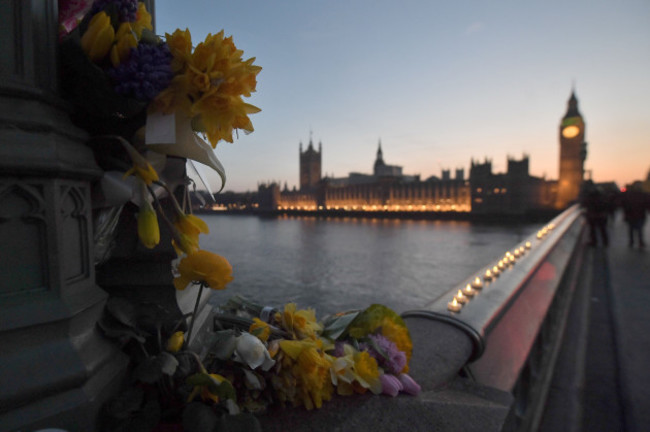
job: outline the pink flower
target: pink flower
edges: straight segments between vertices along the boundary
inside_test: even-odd
[[[403,386],[398,378],[391,374],[383,374],[380,379],[382,386],[382,393],[395,397],[402,390]]]
[[[415,382],[409,375],[403,373],[398,376],[398,379],[403,387],[402,391],[408,394],[413,395],[418,395],[421,390],[420,385]]]

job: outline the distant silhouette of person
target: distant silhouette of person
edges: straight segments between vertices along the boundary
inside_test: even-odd
[[[598,244],[597,237],[597,232],[604,246],[608,246],[607,220],[610,207],[606,196],[592,181],[588,181],[584,185],[581,201],[581,205],[583,209],[584,214],[589,226],[590,239],[589,246],[595,246]]]
[[[630,248],[634,246],[634,238],[636,237],[640,248],[644,246],[643,229],[649,204],[648,196],[642,191],[640,182],[635,182],[623,195],[622,204],[625,220],[628,225],[629,244]]]

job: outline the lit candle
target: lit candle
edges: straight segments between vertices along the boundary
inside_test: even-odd
[[[555,225],[552,223],[548,225],[548,229],[550,230],[554,229]]]
[[[531,249],[532,245],[530,241],[527,241],[525,244],[525,248],[527,249]]]
[[[519,249],[518,248],[514,250],[514,255],[517,259],[519,257],[521,253]]]
[[[509,263],[514,264],[515,262],[515,256],[511,255],[507,258],[509,259]]]
[[[500,269],[496,265],[492,267],[492,272],[494,276],[494,277],[498,276],[500,272]]]
[[[473,297],[476,293],[476,291],[472,288],[470,284],[467,284],[465,288],[462,291],[465,296],[469,297]]]
[[[448,303],[447,308],[450,311],[454,312],[458,312],[461,310],[462,306],[461,304],[457,302],[456,298],[455,298],[450,302]]]
[[[498,268],[501,270],[504,270],[506,266],[506,263],[505,265],[504,260],[499,260],[498,264]]]
[[[520,251],[520,255],[526,254],[525,253],[526,250],[524,246],[520,246],[519,251]]]
[[[471,282],[471,287],[475,289],[481,289],[483,286],[483,284],[480,278],[481,277],[476,277],[472,283]]]
[[[490,269],[487,269],[484,275],[484,279],[487,281],[491,280],[492,278],[493,277],[491,272]]]
[[[455,297],[456,301],[459,303],[464,304],[468,302],[469,300],[463,293],[461,290],[459,290]]]
[[[543,234],[541,230],[539,231],[538,231],[537,235],[537,239],[541,239],[543,236]]]

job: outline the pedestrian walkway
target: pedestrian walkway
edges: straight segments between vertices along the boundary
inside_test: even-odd
[[[540,431],[641,431],[650,430],[650,249],[632,248],[628,246],[627,227],[620,214],[608,224],[609,246],[588,247],[585,252],[581,282],[577,287],[548,399]]]

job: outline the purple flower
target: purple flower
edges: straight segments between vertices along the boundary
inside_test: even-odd
[[[134,22],[136,19],[136,15],[138,7],[138,0],[95,0],[91,10],[91,16],[98,12],[104,10],[108,7],[115,7],[118,14],[118,20],[121,22]]]
[[[341,357],[345,355],[345,351],[344,349],[345,343],[340,341],[336,341],[335,344],[335,348],[333,353],[331,354],[335,357]]]
[[[128,60],[115,67],[108,70],[108,74],[115,84],[114,90],[119,94],[145,101],[149,101],[153,99],[164,89],[169,85],[173,75],[171,65],[172,56],[166,44],[153,45],[141,43],[137,47],[132,49]]]
[[[403,370],[407,362],[406,355],[403,351],[400,351],[394,343],[382,335],[378,334],[369,336],[370,342],[364,345],[364,349],[368,351],[370,355],[376,359],[379,366],[383,368],[387,373],[398,374]]]

